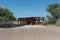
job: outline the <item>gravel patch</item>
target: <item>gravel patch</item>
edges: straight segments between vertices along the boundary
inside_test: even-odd
[[[40,25],[24,25],[26,26],[16,27],[17,28],[46,28],[48,26]]]

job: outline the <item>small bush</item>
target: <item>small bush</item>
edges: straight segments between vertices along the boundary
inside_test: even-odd
[[[58,19],[56,23],[56,25],[60,26],[60,19]]]

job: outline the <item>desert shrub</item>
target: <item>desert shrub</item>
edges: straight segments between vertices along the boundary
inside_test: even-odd
[[[47,18],[47,23],[51,24],[55,24],[57,20],[58,19],[52,16],[50,17],[49,15]]]
[[[51,23],[54,24],[56,23],[57,19],[54,17],[53,16],[50,20]]]
[[[60,27],[60,19],[58,19],[56,23],[56,25],[59,25]]]

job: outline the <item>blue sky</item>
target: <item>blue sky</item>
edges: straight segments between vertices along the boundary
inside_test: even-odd
[[[0,0],[0,6],[3,6],[7,8],[14,13],[14,16],[18,18],[21,17],[30,17],[37,16],[46,17],[46,15],[49,15],[46,10],[46,9],[49,3],[50,4],[55,3],[59,3],[60,5],[60,0]]]

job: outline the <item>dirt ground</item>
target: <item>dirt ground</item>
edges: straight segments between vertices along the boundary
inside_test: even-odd
[[[46,28],[0,28],[0,40],[60,40],[60,27],[52,27],[48,26],[50,27],[47,26]]]
[[[60,26],[59,26],[55,24],[50,24],[45,26],[52,27],[60,27]]]

